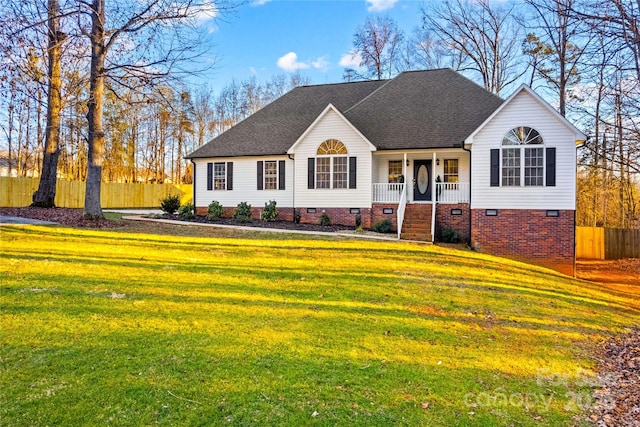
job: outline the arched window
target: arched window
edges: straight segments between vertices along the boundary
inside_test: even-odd
[[[344,144],[340,141],[336,139],[328,139],[321,143],[317,150],[316,171],[316,188],[323,189],[346,189],[348,186],[348,163],[347,150]]]
[[[321,143],[317,150],[317,155],[347,155],[347,150],[342,142],[336,139],[329,139]]]
[[[545,161],[544,156],[544,141],[538,131],[530,127],[522,126],[511,129],[505,136],[502,141],[501,166],[502,186],[521,186],[523,182],[525,186],[543,186],[545,173],[544,170]]]

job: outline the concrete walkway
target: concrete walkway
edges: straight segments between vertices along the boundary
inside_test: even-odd
[[[56,222],[46,221],[28,218],[18,217],[4,216],[0,216],[0,225],[52,225],[57,224]]]

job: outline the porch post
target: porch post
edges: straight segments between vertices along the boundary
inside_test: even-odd
[[[432,160],[432,219],[431,223],[432,239],[432,243],[435,241],[436,221],[437,192],[436,174],[436,166],[437,154],[434,150]]]
[[[404,187],[404,192],[405,190],[407,201],[408,199],[408,193],[409,195],[407,188],[408,179],[407,174],[407,153],[405,152],[403,156],[403,167]]]

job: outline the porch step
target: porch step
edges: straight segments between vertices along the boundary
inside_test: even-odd
[[[406,206],[401,235],[401,239],[405,240],[428,241],[432,241],[431,218],[432,206],[428,204],[409,204]]]

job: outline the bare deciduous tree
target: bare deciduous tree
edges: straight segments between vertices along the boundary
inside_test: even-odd
[[[425,47],[433,46],[435,36],[449,51],[447,55],[452,63],[456,64],[458,69],[462,71],[471,70],[478,73],[486,89],[496,94],[500,94],[504,87],[511,84],[520,78],[525,71],[519,60],[519,44],[520,30],[516,22],[513,5],[509,7],[494,7],[486,0],[471,2],[460,0],[454,0],[422,9],[424,35],[430,37],[424,39]]]
[[[404,36],[403,32],[399,29],[397,23],[388,16],[380,16],[373,18],[369,17],[362,26],[359,26],[354,34],[353,39],[354,54],[359,53],[362,59],[360,66],[366,70],[362,73],[362,77],[373,78],[379,80],[392,77],[394,73],[398,71],[398,66],[400,62],[400,51]]]
[[[38,190],[32,195],[33,206],[50,208],[55,206],[55,201],[60,138],[60,134],[62,103],[62,79],[61,75],[62,61],[62,45],[66,37],[60,27],[60,5],[58,0],[48,0],[47,10],[48,18],[47,32],[48,38],[48,47],[47,51],[48,61],[48,74],[47,83],[48,87],[47,100],[47,112],[45,146],[40,179]]]

